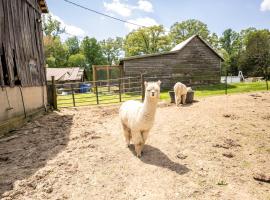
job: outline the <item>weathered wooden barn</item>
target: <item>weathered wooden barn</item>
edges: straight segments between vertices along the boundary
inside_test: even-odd
[[[38,110],[43,109],[47,105],[46,88],[45,63],[43,48],[43,37],[41,19],[41,14],[48,12],[47,6],[45,0],[0,0],[0,83],[0,132],[11,129],[18,124],[22,123],[24,119],[30,116]]]
[[[120,61],[120,64],[123,65],[124,76],[137,76],[143,73],[146,77],[157,77],[157,79],[162,79],[163,84],[162,85],[162,89],[172,89],[173,85],[178,81],[185,83],[190,86],[195,85],[218,83],[220,82],[220,76],[222,57],[198,35],[194,35],[181,43],[174,47],[171,51],[167,52],[145,55],[136,56],[125,58]],[[153,80],[156,78],[150,78],[147,80]]]

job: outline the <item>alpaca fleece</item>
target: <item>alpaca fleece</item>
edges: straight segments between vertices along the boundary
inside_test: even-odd
[[[176,105],[179,106],[181,102],[184,104],[186,103],[186,100],[187,92],[192,89],[188,87],[186,87],[186,85],[180,82],[178,82],[174,85],[175,101]]]
[[[160,86],[161,82],[159,81],[157,82],[148,82],[150,83],[145,82],[145,98],[143,103],[136,101],[131,100],[124,103],[121,105],[119,113],[120,117],[126,142],[129,147],[131,139],[134,144],[137,156],[140,157],[145,143],[147,139],[149,132],[153,125],[158,101],[160,93]]]

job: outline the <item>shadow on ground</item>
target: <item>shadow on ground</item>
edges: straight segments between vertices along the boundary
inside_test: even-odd
[[[69,115],[60,115],[56,113],[51,113],[25,125],[25,126],[18,130],[8,137],[0,139],[0,199],[2,194],[12,189],[15,181],[27,178],[35,173],[36,171],[45,166],[47,161],[52,159],[65,148],[68,142],[71,127],[73,120],[73,116]]]
[[[174,162],[168,158],[169,157],[160,150],[150,145],[145,145],[144,148],[141,159],[141,161],[147,164],[154,165],[158,167],[163,167],[175,172],[180,175],[184,174],[190,171],[190,169],[185,166],[178,163]],[[130,148],[129,148],[132,153],[136,156],[134,145],[131,145]]]

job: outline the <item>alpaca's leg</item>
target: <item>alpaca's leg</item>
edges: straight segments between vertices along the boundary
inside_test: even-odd
[[[146,141],[148,137],[149,131],[142,131],[141,133],[143,140],[142,149],[141,147],[142,151],[141,149],[142,152]]]
[[[186,96],[188,95],[183,95],[182,98],[182,103],[185,104],[186,104]]]
[[[129,128],[123,123],[122,124],[124,135],[126,142],[128,148],[130,145],[131,133]]]
[[[175,102],[176,106],[179,105],[177,104],[178,100],[176,93],[175,94]]]
[[[142,131],[141,134],[143,139],[143,143],[144,145],[148,137],[149,131]]]
[[[137,157],[141,157],[141,154],[143,146],[143,139],[142,135],[140,131],[136,131],[132,132],[132,139],[135,146],[135,150]]]
[[[176,98],[176,106],[179,106],[180,102],[179,101],[179,96],[177,94],[175,98]],[[180,100],[181,100],[181,99],[180,98]]]
[[[140,159],[143,147],[143,143],[142,142],[138,144],[135,144],[135,149],[137,157],[139,157]]]

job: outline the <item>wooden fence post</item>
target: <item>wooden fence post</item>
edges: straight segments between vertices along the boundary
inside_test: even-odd
[[[98,90],[98,86],[96,82],[95,86],[96,98],[97,105],[98,104],[99,104]]]
[[[57,109],[57,97],[56,90],[55,81],[55,77],[53,76],[51,77],[52,83],[52,93],[53,103],[52,101],[53,105],[53,108],[56,109]]]
[[[266,71],[265,75],[266,73],[265,77],[266,85],[267,90],[269,90],[268,81],[268,69],[267,67],[265,71]]]
[[[227,80],[228,72],[226,70],[225,83],[225,93],[227,96]]]
[[[145,95],[145,90],[144,81],[145,83],[144,78],[144,74],[141,73],[141,89],[142,101],[144,101]]]
[[[76,107],[75,102],[74,89],[72,83],[71,85],[72,95],[73,103],[73,107],[75,107],[75,105]]]
[[[121,79],[120,77],[118,85],[119,89],[119,101],[122,102],[122,98],[121,93],[122,92],[121,89]]]

